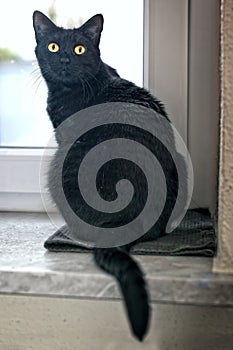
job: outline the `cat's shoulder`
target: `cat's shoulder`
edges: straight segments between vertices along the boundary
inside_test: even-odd
[[[120,76],[117,71],[117,70],[110,66],[105,63],[104,66],[105,66],[105,70],[107,71],[109,77],[114,78],[112,79],[116,78],[120,78]]]
[[[108,88],[108,92],[107,93],[109,97],[112,101],[133,103],[141,105],[152,109],[159,113],[168,119],[164,106],[159,99],[154,96],[146,89],[142,87],[137,86],[136,84],[132,82],[122,78],[118,75],[112,82]]]

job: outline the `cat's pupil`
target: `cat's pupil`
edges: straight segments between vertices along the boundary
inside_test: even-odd
[[[79,48],[79,53],[83,52],[82,51],[82,48],[80,46]]]
[[[55,50],[55,44],[53,44],[52,47],[53,50]]]

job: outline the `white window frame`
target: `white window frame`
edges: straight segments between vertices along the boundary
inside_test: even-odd
[[[41,212],[45,211],[40,193],[40,185],[39,180],[40,164],[44,149],[22,148],[0,148],[0,155],[0,211],[30,211]]]
[[[219,89],[218,74],[218,48],[213,31],[216,35],[219,31],[219,0],[144,0],[144,86],[163,101],[172,120],[189,148],[194,167],[195,180],[194,195],[194,206],[215,208],[216,198],[217,159],[218,139],[218,93]],[[44,149],[0,148],[0,211],[30,211],[41,212],[45,211],[40,193],[39,176],[40,162]],[[200,50],[207,40],[208,50]],[[204,129],[200,127],[204,119]],[[205,36],[198,28],[204,30]],[[210,134],[203,129],[211,130]],[[206,21],[207,13],[210,20]],[[204,148],[207,154],[203,154]]]

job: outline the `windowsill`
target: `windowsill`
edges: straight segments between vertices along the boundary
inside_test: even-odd
[[[55,230],[46,214],[32,213],[2,213],[0,222],[1,228],[0,238],[1,242],[0,267],[0,294],[21,294],[51,296],[61,296],[83,298],[106,299],[117,299],[121,298],[116,284],[114,280],[95,266],[91,254],[75,253],[49,253],[43,247],[43,243]],[[148,282],[152,301],[162,303],[174,303],[204,305],[210,305],[233,306],[233,275],[221,275],[212,273],[212,258],[182,257],[136,256],[144,271]]]
[[[16,158],[17,159],[18,157],[28,159],[28,157],[30,157],[29,159],[36,159],[41,158],[41,157],[44,153],[44,148],[29,148],[31,147],[25,148],[14,148],[0,147],[0,159],[2,160],[6,159],[6,155],[8,157]]]

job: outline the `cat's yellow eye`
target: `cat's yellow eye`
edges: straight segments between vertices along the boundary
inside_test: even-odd
[[[82,45],[78,45],[74,47],[74,52],[76,55],[80,55],[84,54],[86,50],[84,46]]]
[[[51,42],[48,46],[48,50],[53,53],[55,53],[59,51],[59,45],[57,43]]]

